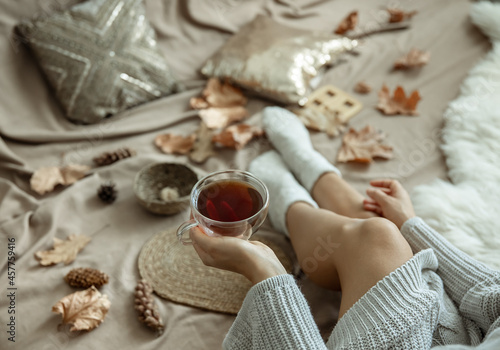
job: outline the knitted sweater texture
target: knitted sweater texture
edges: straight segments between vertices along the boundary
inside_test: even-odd
[[[296,349],[432,349],[460,350],[465,349],[500,350],[500,273],[473,259],[449,243],[419,218],[412,218],[403,225],[401,231],[414,251],[414,257],[380,281],[349,309],[338,322],[325,345],[312,317],[309,307],[291,275],[280,275],[261,282],[251,288],[235,321],[222,344],[225,349],[257,349],[261,350]]]

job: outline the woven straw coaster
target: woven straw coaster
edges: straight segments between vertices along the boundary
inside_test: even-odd
[[[205,266],[200,259],[192,246],[185,246],[178,241],[176,235],[176,229],[171,228],[155,235],[144,245],[140,253],[138,263],[141,277],[150,282],[155,292],[160,296],[172,301],[208,310],[232,314],[237,314],[251,285],[247,279],[239,274]],[[258,240],[267,245],[273,250],[287,271],[291,271],[293,266],[289,257],[274,243],[261,237],[257,238],[253,236],[251,240]]]

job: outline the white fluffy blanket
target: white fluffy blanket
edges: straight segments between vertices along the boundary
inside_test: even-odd
[[[472,69],[462,85],[460,96],[450,104],[445,114],[445,125],[442,132],[443,143],[441,147],[446,157],[450,182],[437,180],[430,184],[417,187],[412,194],[417,214],[422,217],[433,227],[452,243],[475,258],[495,268],[500,269],[500,3],[495,4],[485,1],[472,5],[471,17],[473,22],[492,40],[493,49]]]

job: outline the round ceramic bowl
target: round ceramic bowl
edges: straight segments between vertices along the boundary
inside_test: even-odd
[[[134,183],[134,191],[139,202],[143,207],[154,214],[169,215],[177,213],[189,207],[191,189],[195,185],[198,180],[198,176],[192,169],[185,165],[176,163],[155,163],[142,168],[136,175]],[[165,197],[165,189],[168,193]]]

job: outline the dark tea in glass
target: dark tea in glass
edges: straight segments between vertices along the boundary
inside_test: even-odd
[[[188,234],[193,227],[199,227],[207,236],[230,236],[248,240],[251,235],[257,231],[264,221],[268,212],[269,200],[269,193],[264,183],[249,172],[238,170],[223,170],[206,175],[195,184],[191,192],[190,204],[191,210],[191,219],[181,224],[177,231],[177,238],[184,244],[192,244]]]
[[[248,183],[232,180],[224,180],[208,184],[200,191],[197,202],[197,208],[200,213],[206,217],[216,221],[229,222],[244,220],[253,216],[263,207],[263,199],[259,192],[252,186]]]

